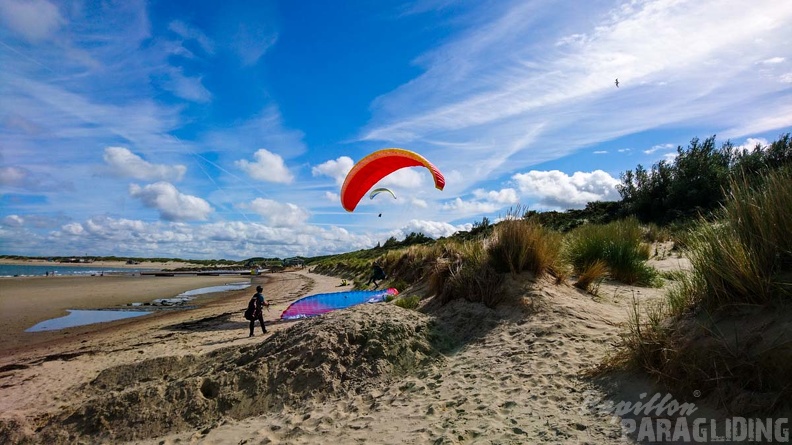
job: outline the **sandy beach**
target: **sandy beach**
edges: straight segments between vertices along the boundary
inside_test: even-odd
[[[0,433],[17,442],[100,443],[174,444],[179,443],[374,443],[393,444],[416,443],[629,443],[612,416],[589,408],[593,401],[615,401],[657,391],[648,380],[635,376],[587,377],[587,373],[611,351],[634,297],[645,303],[661,297],[663,289],[639,288],[612,282],[603,283],[598,298],[569,286],[519,276],[510,282],[511,302],[494,309],[458,300],[429,315],[383,303],[359,306],[308,320],[281,322],[277,318],[289,302],[307,294],[345,290],[339,279],[301,271],[253,276],[253,284],[262,283],[273,306],[265,313],[269,334],[247,338],[247,324],[241,314],[252,291],[247,290],[206,297],[197,309],[111,323],[107,328],[90,329],[55,342],[22,344],[0,361]],[[654,265],[665,270],[687,267],[684,260],[670,257]]]

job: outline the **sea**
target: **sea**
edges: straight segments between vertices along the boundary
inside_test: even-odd
[[[29,276],[37,276],[56,275],[65,276],[69,275],[88,276],[106,274],[132,274],[150,271],[157,269],[135,268],[120,268],[95,266],[69,266],[62,263],[52,263],[44,265],[4,265],[0,264],[0,277]]]

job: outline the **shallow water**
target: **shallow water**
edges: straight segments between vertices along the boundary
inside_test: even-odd
[[[68,310],[69,315],[41,322],[25,330],[25,332],[36,332],[56,330],[72,327],[136,317],[152,313],[148,311],[112,310]]]
[[[236,283],[231,283],[223,285],[201,288],[188,291],[171,298],[157,299],[151,302],[151,305],[160,306],[164,306],[181,305],[195,298],[196,296],[211,293],[245,289],[252,285],[248,282],[240,282]],[[133,303],[132,306],[139,306],[141,303]]]
[[[56,330],[73,327],[146,315],[151,313],[150,311],[130,310],[69,310],[69,315],[41,322],[25,330],[25,332],[36,332]],[[169,306],[182,305],[199,295],[211,293],[245,289],[250,286],[250,282],[240,282],[200,288],[187,291],[173,298],[157,299],[149,303],[132,303],[128,305],[136,307],[147,305],[154,306]]]

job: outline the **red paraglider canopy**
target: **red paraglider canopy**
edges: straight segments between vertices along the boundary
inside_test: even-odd
[[[341,190],[341,202],[345,210],[352,212],[368,190],[384,177],[401,168],[421,166],[426,167],[432,174],[436,189],[443,190],[445,183],[445,179],[439,170],[431,163],[422,156],[414,152],[399,148],[388,148],[374,152],[360,160],[347,175]]]

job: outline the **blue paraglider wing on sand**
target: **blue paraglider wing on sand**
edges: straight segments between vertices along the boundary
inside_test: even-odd
[[[318,294],[307,296],[293,302],[281,315],[281,319],[290,320],[315,316],[335,310],[345,308],[364,303],[375,303],[385,301],[386,297],[398,295],[398,290],[394,288],[389,289],[356,291],[350,291]]]

